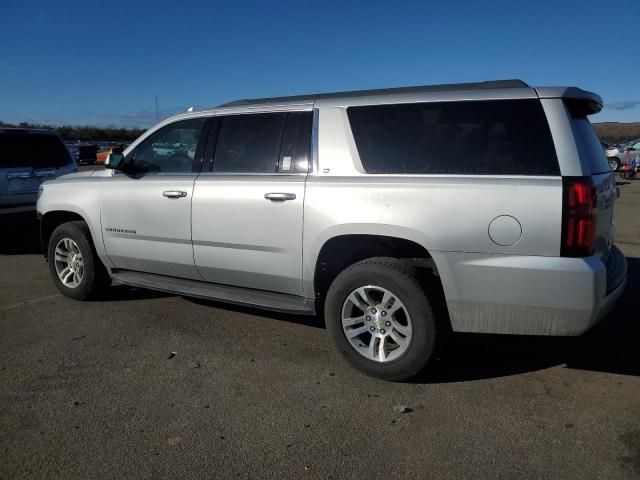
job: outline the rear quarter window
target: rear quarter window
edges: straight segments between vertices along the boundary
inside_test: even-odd
[[[539,100],[500,100],[494,101],[443,102],[350,107],[347,111],[357,148],[365,171],[374,174],[412,174],[549,175],[555,176],[560,175],[555,149],[546,118]]]
[[[607,160],[605,152],[598,137],[588,119],[584,116],[574,116],[572,119],[572,128],[578,151],[583,166],[586,166],[591,175],[602,173],[606,173],[611,170]]]

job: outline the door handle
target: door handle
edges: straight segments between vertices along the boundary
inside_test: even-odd
[[[187,193],[188,192],[180,191],[164,191],[163,194],[164,197],[177,199],[178,198],[186,197]]]
[[[292,200],[296,199],[296,195],[292,193],[265,193],[264,198],[273,202],[283,202],[288,200]]]

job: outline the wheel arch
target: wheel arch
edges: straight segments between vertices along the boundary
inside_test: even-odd
[[[40,218],[40,241],[44,257],[48,258],[48,244],[53,232],[58,226],[68,222],[77,221],[81,221],[88,225],[92,241],[95,247],[95,240],[91,231],[90,224],[84,216],[76,212],[65,210],[55,210],[44,213]]]
[[[429,251],[422,245],[414,240],[402,237],[378,234],[345,233],[329,237],[320,247],[313,263],[313,290],[316,297],[323,298],[331,283],[339,273],[349,266],[362,260],[374,257],[388,257],[406,259],[418,267],[427,270],[434,276],[438,276],[437,267]]]

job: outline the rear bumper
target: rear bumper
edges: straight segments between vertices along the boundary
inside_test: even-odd
[[[616,270],[617,285],[611,285],[611,274],[608,282],[607,268],[599,257],[576,258],[490,255],[459,253],[441,253],[434,256],[443,284],[453,330],[465,332],[535,335],[569,336],[581,334],[605,318],[612,309],[623,291],[626,283],[626,259],[614,245],[608,268]]]

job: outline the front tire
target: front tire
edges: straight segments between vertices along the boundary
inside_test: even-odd
[[[618,171],[621,165],[620,161],[618,158],[612,157],[613,158],[609,158],[608,161],[611,171],[615,172]]]
[[[338,275],[329,289],[325,303],[325,318],[327,329],[337,349],[354,367],[370,376],[392,381],[403,381],[415,376],[424,368],[434,352],[437,333],[435,317],[430,303],[425,292],[415,274],[415,269],[402,260],[384,257],[377,257],[364,260],[349,267]]]
[[[88,226],[83,221],[73,221],[58,226],[51,235],[48,246],[48,255],[49,267],[54,283],[60,292],[66,296],[78,300],[83,300],[100,292],[110,285],[111,281],[107,272],[97,255],[93,244]]]

